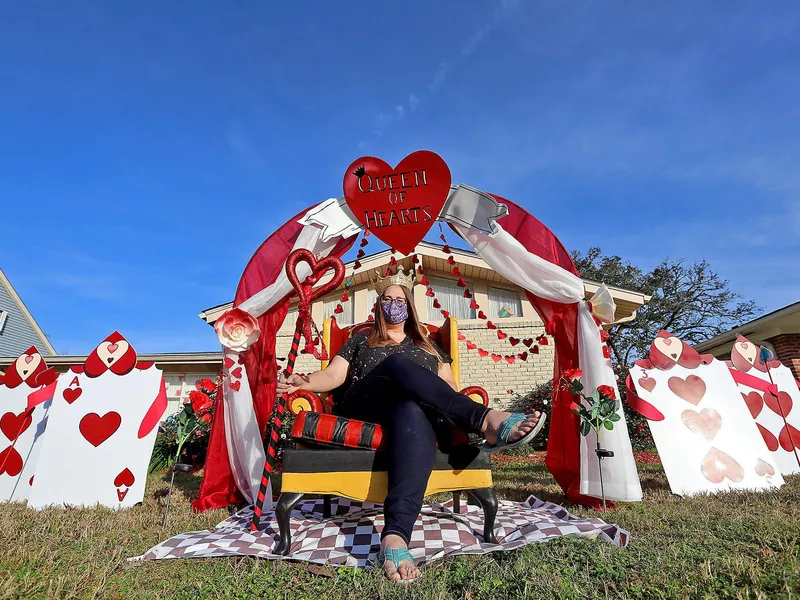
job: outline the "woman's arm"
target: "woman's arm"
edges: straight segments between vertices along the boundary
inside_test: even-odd
[[[307,375],[302,375],[294,374],[286,379],[281,375],[278,380],[277,393],[279,394],[286,393],[290,394],[299,389],[307,390],[317,393],[323,393],[332,391],[342,385],[345,381],[349,366],[349,364],[343,357],[336,355],[325,369],[313,372]]]
[[[459,391],[453,375],[452,370],[450,364],[442,362],[439,367],[438,374],[441,378],[445,380],[455,391]]]

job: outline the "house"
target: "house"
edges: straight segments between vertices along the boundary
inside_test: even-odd
[[[539,345],[539,355],[530,354],[525,361],[517,359],[511,365],[503,358],[497,363],[490,356],[480,357],[477,347],[504,356],[517,355],[527,349],[522,343],[512,346],[509,341],[511,337],[523,340],[544,335],[544,327],[523,290],[495,272],[473,251],[451,248],[455,264],[448,264],[449,255],[440,244],[421,242],[412,255],[395,259],[407,272],[421,264],[436,298],[426,296],[426,286],[418,285],[414,287],[415,306],[422,321],[438,326],[444,321],[440,311],[434,305],[434,300],[458,320],[459,330],[466,336],[460,343],[462,386],[480,385],[486,389],[494,402],[502,403],[513,392],[524,393],[553,378],[553,344]],[[334,316],[341,326],[367,321],[376,299],[376,293],[371,283],[376,272],[384,274],[393,256],[389,249],[360,259],[361,267],[351,276],[355,260],[346,264],[346,280],[336,291],[314,303],[311,309],[312,317],[320,330],[325,319]],[[616,306],[616,322],[635,319],[637,310],[649,300],[649,296],[634,291],[610,287]],[[277,346],[278,357],[288,355],[297,315],[297,307],[293,304],[278,335]],[[233,305],[229,303],[204,310],[199,317],[211,324]],[[319,368],[319,362],[309,355],[299,355],[295,368],[299,372],[309,372]],[[474,310],[451,271],[456,266],[480,308]],[[481,311],[509,337],[500,341],[497,330],[488,328],[486,320],[478,318],[477,311]],[[590,298],[602,284],[585,280],[586,297]],[[347,290],[348,301],[342,302],[342,293]],[[468,349],[467,342],[475,343],[476,349]],[[412,263],[415,254],[419,262]]]
[[[4,272],[0,269],[0,356],[12,356],[16,358],[32,346],[36,347],[43,356],[51,356],[57,354],[54,348],[25,305],[11,284]],[[1,364],[0,369],[4,369]]]
[[[753,342],[766,347],[785,365],[790,368],[796,378],[800,378],[800,301],[794,303],[737,326],[695,346],[699,352],[712,354],[720,360],[730,359],[732,347],[738,336],[744,336]]]

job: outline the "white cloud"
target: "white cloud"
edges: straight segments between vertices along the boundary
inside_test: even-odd
[[[415,95],[414,93],[410,94],[408,100],[409,107],[413,112],[417,107],[421,101],[422,100]]]

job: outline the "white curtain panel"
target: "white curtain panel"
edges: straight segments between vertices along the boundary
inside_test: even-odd
[[[611,385],[619,394],[610,360],[603,358],[600,334],[584,296],[584,285],[580,278],[562,268],[527,251],[522,244],[496,223],[497,232],[491,236],[458,224],[453,225],[459,233],[494,270],[516,284],[541,298],[561,303],[578,303],[578,336],[579,364],[583,374],[581,381],[587,390],[593,390],[600,385]],[[614,451],[614,458],[605,460],[603,465],[604,487],[607,498],[620,501],[637,501],[643,498],[623,411],[619,409],[620,419],[612,431],[603,430],[600,435],[601,447]],[[581,438],[581,494],[600,498],[601,490],[594,435]]]
[[[470,301],[464,298],[464,288],[457,285],[457,280],[428,276],[430,286],[435,294],[435,298],[427,296],[427,317],[423,317],[430,321],[443,320],[440,310],[447,310],[456,320],[476,319],[475,309],[470,308]],[[439,299],[440,309],[434,308],[433,303],[435,299]],[[472,292],[472,285],[467,283],[467,288]]]

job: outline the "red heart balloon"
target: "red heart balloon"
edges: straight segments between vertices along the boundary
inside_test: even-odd
[[[385,243],[406,255],[411,253],[432,227],[445,203],[449,194],[451,182],[451,174],[447,165],[441,157],[431,151],[417,151],[407,156],[394,168],[384,161],[375,157],[363,157],[356,160],[348,167],[343,180],[344,195],[348,206],[358,221]]]
[[[300,302],[309,305],[315,300],[338,287],[344,279],[345,267],[342,261],[337,257],[328,257],[317,259],[308,249],[299,249],[292,252],[287,259],[285,269],[288,278],[300,298]],[[311,274],[301,283],[297,274],[297,266],[299,262],[306,262],[311,269]],[[333,269],[333,276],[331,280],[315,289],[312,287],[328,269]]]

